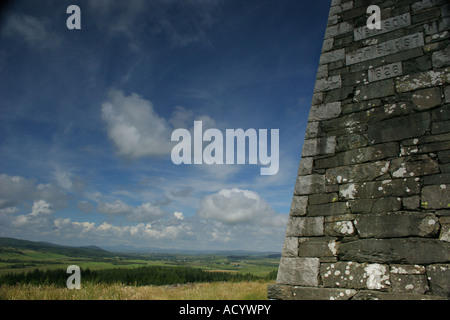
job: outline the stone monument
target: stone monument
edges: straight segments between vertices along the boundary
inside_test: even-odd
[[[332,0],[299,167],[276,284],[268,286],[268,299],[444,299],[450,297],[450,23],[450,3],[445,0]],[[368,28],[368,7],[373,5],[380,7],[380,29]]]

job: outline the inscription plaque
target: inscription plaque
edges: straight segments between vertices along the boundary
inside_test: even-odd
[[[401,62],[396,62],[398,63],[394,63],[378,67],[373,69],[369,69],[368,74],[369,83],[370,82],[372,82],[389,78],[403,75],[402,66]]]
[[[346,64],[349,65],[369,60],[376,58],[381,57],[422,46],[424,45],[424,40],[423,33],[420,32],[384,42],[382,43],[370,46],[364,47],[346,55]]]
[[[410,13],[405,13],[405,14],[387,19],[381,21],[381,29],[370,29],[365,25],[354,30],[354,40],[357,41],[374,36],[385,33],[402,28],[406,26],[410,26],[411,22]]]

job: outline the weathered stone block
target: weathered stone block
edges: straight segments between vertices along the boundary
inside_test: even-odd
[[[437,185],[450,184],[450,173],[443,173],[441,174],[437,174],[424,177],[424,185]]]
[[[324,105],[312,106],[310,110],[309,117],[308,121],[318,121],[330,119],[335,118],[339,116],[341,112],[341,102],[335,102],[333,103],[329,103]]]
[[[322,92],[316,92],[318,93],[314,93],[312,97],[311,105],[318,105],[323,104],[324,100],[324,93]]]
[[[425,45],[424,44],[424,40],[423,33],[420,32],[395,39],[389,40],[385,42],[366,47],[361,48],[347,54],[346,57],[346,64],[349,65],[393,54],[411,49]]]
[[[443,300],[444,298],[442,297],[425,294],[400,293],[384,292],[378,291],[360,290],[351,300],[392,300],[396,301],[401,300]]]
[[[443,241],[450,242],[450,218],[448,217],[441,217],[440,220],[441,225],[441,229],[439,237],[439,240]]]
[[[316,138],[319,131],[318,122],[308,122],[306,129],[305,135],[305,139],[309,139]]]
[[[431,133],[434,135],[450,132],[450,121],[444,121],[440,122],[437,122],[433,123],[431,129]]]
[[[450,243],[433,239],[413,238],[399,238],[395,239],[362,239],[341,244],[339,248],[339,254],[340,260],[347,261],[365,262],[388,263],[415,264],[426,264],[446,262],[450,260]]]
[[[336,237],[351,236],[355,234],[356,229],[355,229],[352,221],[338,221],[334,222],[326,222],[325,224],[324,231],[325,235],[330,236]]]
[[[381,197],[383,198],[373,199],[375,200],[373,204],[371,209],[371,213],[379,213],[394,212],[400,210],[402,205],[401,198],[399,197]]]
[[[332,50],[333,46],[334,40],[333,38],[329,38],[329,39],[324,40],[322,47],[322,53],[328,52],[328,51]]]
[[[394,85],[393,80],[387,79],[388,80],[383,80],[372,83],[358,87],[355,92],[354,96],[353,101],[357,102],[377,98],[388,96],[395,94]]]
[[[441,95],[440,90],[438,87],[424,89],[416,91],[412,94],[412,102],[414,109],[421,111],[422,110],[426,110],[434,107],[440,104],[441,102]]]
[[[308,202],[308,197],[306,196],[293,196],[292,203],[291,201],[290,215],[293,216],[301,216],[306,215],[306,210]]]
[[[368,70],[368,76],[369,82],[373,82],[389,78],[403,75],[402,65],[401,62],[398,62],[390,64],[371,69]]]
[[[332,76],[327,78],[317,79],[316,82],[314,89],[314,92],[321,92],[328,91],[333,89],[340,88],[342,85],[341,77],[342,76],[338,75],[336,76]]]
[[[349,114],[370,109],[381,106],[381,100],[379,99],[373,99],[373,100],[355,103],[347,104],[342,106],[342,114]]]
[[[297,178],[296,187],[295,185],[294,194],[297,195],[305,195],[317,193],[323,193],[325,188],[325,175],[313,174],[311,175],[301,176]]]
[[[424,266],[416,265],[404,265],[393,264],[391,267],[390,273],[393,274],[408,274],[413,275],[426,274],[426,269]]]
[[[320,65],[327,64],[331,62],[333,62],[346,59],[345,58],[345,49],[340,49],[336,50],[321,54],[319,62]]]
[[[327,183],[332,184],[339,184],[352,182],[371,181],[378,177],[379,177],[388,172],[390,163],[387,161],[374,161],[376,162],[344,166],[333,168],[327,169],[325,176]]]
[[[381,29],[370,29],[365,25],[354,29],[354,37],[355,41],[358,41],[367,38],[375,36],[389,32],[411,25],[411,18],[409,12],[401,15],[386,19],[381,21]]]
[[[450,264],[440,264],[436,265],[431,265],[427,266],[427,276],[430,283],[430,289],[432,293],[441,296],[450,297]]]
[[[425,155],[421,156],[411,157],[403,157],[392,160],[389,170],[393,178],[401,178],[421,176],[433,174],[439,172],[439,166],[438,162]]]
[[[402,205],[401,198],[397,197],[381,197],[383,198],[369,199],[358,199],[349,201],[349,205],[350,211],[354,214],[382,213],[388,212],[392,212],[400,210]]]
[[[444,49],[439,51],[432,52],[432,59],[433,67],[435,68],[439,68],[444,67],[450,65],[450,46],[448,46]]]
[[[437,185],[425,186],[422,190],[421,207],[425,209],[446,209],[450,208],[450,185]]]
[[[450,82],[449,68],[444,68],[446,69],[427,71],[418,73],[410,75],[407,75],[396,78],[396,83],[395,85],[397,92],[405,92],[428,87],[439,86]]]
[[[339,242],[337,242],[335,238],[323,237],[314,237],[310,238],[298,238],[298,257],[333,257],[337,255],[338,250]]]
[[[330,203],[338,201],[338,194],[335,192],[331,193],[320,194],[310,195],[309,198],[309,204],[312,205],[322,204],[326,203]]]
[[[283,300],[292,300],[292,290],[293,286],[288,285],[274,284],[268,284],[267,291],[269,301],[270,299]]]
[[[319,169],[325,168],[329,168],[353,164],[362,163],[370,161],[375,161],[382,160],[389,157],[396,157],[399,153],[399,147],[397,143],[393,142],[392,143],[378,144],[378,145],[355,149],[348,151],[339,153],[335,156],[330,157],[321,159],[317,159],[315,162],[315,167]]]
[[[449,152],[448,148],[449,142],[445,140],[439,141],[441,137],[447,138],[446,134],[435,136],[434,135],[431,139],[426,136],[418,137],[417,140],[424,141],[424,144],[415,146],[406,146],[401,148],[401,156],[428,153],[439,151],[437,153],[439,160],[439,162],[444,164],[449,162],[450,158],[449,157]],[[434,141],[438,141],[436,142],[427,143],[427,141]],[[446,151],[440,151],[444,149]]]
[[[370,125],[369,124],[368,131],[369,141],[376,143],[395,141],[421,136],[430,128],[430,115],[427,113],[420,113],[402,117],[390,119]]]
[[[411,196],[413,197],[408,197],[402,198],[402,204],[405,210],[416,210],[420,208],[420,196]]]
[[[444,164],[449,163],[450,163],[450,150],[445,150],[447,151],[441,151],[437,153],[440,163]]]
[[[309,205],[307,209],[307,215],[310,216],[320,216],[337,215],[341,215],[346,213],[350,211],[349,210],[346,203],[344,202],[331,202],[333,203],[328,203],[313,205]]]
[[[301,287],[293,287],[292,292],[292,299],[299,300],[350,300],[353,296],[357,294],[357,291],[353,289],[326,288]]]
[[[312,174],[313,162],[313,157],[302,157],[299,164],[298,175],[301,176],[308,175]]]
[[[446,103],[450,103],[450,86],[446,86],[444,91],[445,93],[445,101]]]
[[[434,7],[445,3],[445,0],[422,0],[420,1],[416,2],[410,6],[413,12],[417,12]]]
[[[363,263],[363,264],[352,262],[338,262],[336,263],[322,263],[320,269],[321,278],[324,286],[327,287],[350,288],[355,289],[369,289],[380,290],[390,288],[389,273],[389,268],[387,265],[379,264],[373,264]]]
[[[388,104],[383,106],[367,109],[361,112],[356,112],[334,119],[322,121],[320,125],[323,132],[326,132],[340,130],[348,128],[349,132],[347,133],[353,133],[361,131],[366,131],[365,125],[372,124],[388,119],[413,113],[412,106],[407,102],[398,102],[400,103]],[[355,130],[360,126],[362,130]],[[363,102],[357,105],[364,105]]]
[[[374,237],[379,238],[388,238],[414,236],[429,237],[438,234],[440,225],[437,217],[433,214],[408,213],[406,212],[392,212],[394,213],[366,214],[358,215],[354,222],[356,228],[361,239],[362,238]]]
[[[297,237],[285,237],[283,246],[282,255],[284,257],[297,257],[298,255],[298,246],[299,238]]]
[[[302,157],[308,157],[325,154],[331,154],[335,152],[336,144],[336,136],[332,136],[327,138],[311,139],[305,140],[303,145],[302,152]]]
[[[397,274],[391,274],[392,291],[398,293],[402,293],[423,294],[430,290],[429,289],[427,280],[426,275]]]
[[[378,198],[388,196],[392,196],[396,197],[407,196],[417,194],[420,192],[420,183],[412,179],[396,179],[392,180],[388,180],[367,182],[363,183],[351,183],[339,186],[339,193],[341,197],[345,199],[366,198]]]
[[[320,236],[324,235],[324,217],[289,217],[286,233],[286,236],[291,237],[303,237],[316,236]]]
[[[332,26],[329,26],[326,30],[325,35],[325,39],[332,38],[342,34],[343,34],[354,31],[353,30],[353,25],[347,22],[343,22]]]
[[[347,134],[341,135],[337,137],[337,143],[336,150],[337,152],[346,151],[353,149],[367,146],[368,142],[366,137],[364,135],[356,133],[351,133]]]
[[[319,269],[319,258],[296,258],[282,257],[280,260],[279,268],[277,276],[277,284],[285,284],[302,286],[306,286],[317,287],[319,283],[318,279]]]

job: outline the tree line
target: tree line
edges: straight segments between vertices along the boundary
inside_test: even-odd
[[[116,268],[97,270],[91,270],[88,268],[81,271],[81,283],[89,282],[92,283],[108,283],[106,284],[120,283],[126,285],[142,286],[149,285],[164,285],[179,284],[199,282],[220,282],[224,281],[229,282],[271,280],[275,280],[277,272],[273,271],[265,276],[258,276],[249,273],[209,272],[198,268],[184,267],[146,266],[145,267],[129,268]],[[48,285],[52,284],[61,287],[65,287],[67,279],[70,275],[64,269],[44,270],[36,269],[32,271],[17,273],[7,273],[0,276],[0,284],[9,285],[23,284],[44,285]]]

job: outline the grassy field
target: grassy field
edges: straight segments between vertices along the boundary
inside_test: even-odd
[[[102,284],[88,284],[82,285],[80,290],[70,290],[66,288],[59,288],[51,285],[41,286],[27,285],[5,286],[0,286],[0,299],[5,300],[267,300],[267,286],[269,282],[240,282],[236,283],[226,282],[216,282],[212,283],[198,283],[182,285],[164,286],[144,286],[140,287],[130,286],[126,286],[119,284],[110,285]]]
[[[122,268],[132,268],[152,266],[173,267],[190,267],[212,272],[225,272],[233,274],[251,274],[261,278],[278,269],[279,257],[275,255],[262,254],[235,255],[226,253],[218,254],[194,254],[164,253],[128,254],[113,253],[97,248],[71,248],[48,244],[29,242],[13,239],[0,238],[0,276],[13,273],[27,273],[37,269],[42,270],[66,270],[69,265],[77,265],[83,270],[87,269],[100,271],[105,269]],[[270,280],[256,280],[258,281],[195,283],[157,286],[153,285],[137,286],[128,286],[120,283],[114,284],[82,282],[82,288],[78,290],[72,290],[51,284],[26,284],[8,285],[0,282],[0,299],[39,300],[64,300],[68,299],[109,300],[127,299],[152,300],[200,300],[204,299],[211,300],[267,300],[267,285]]]

